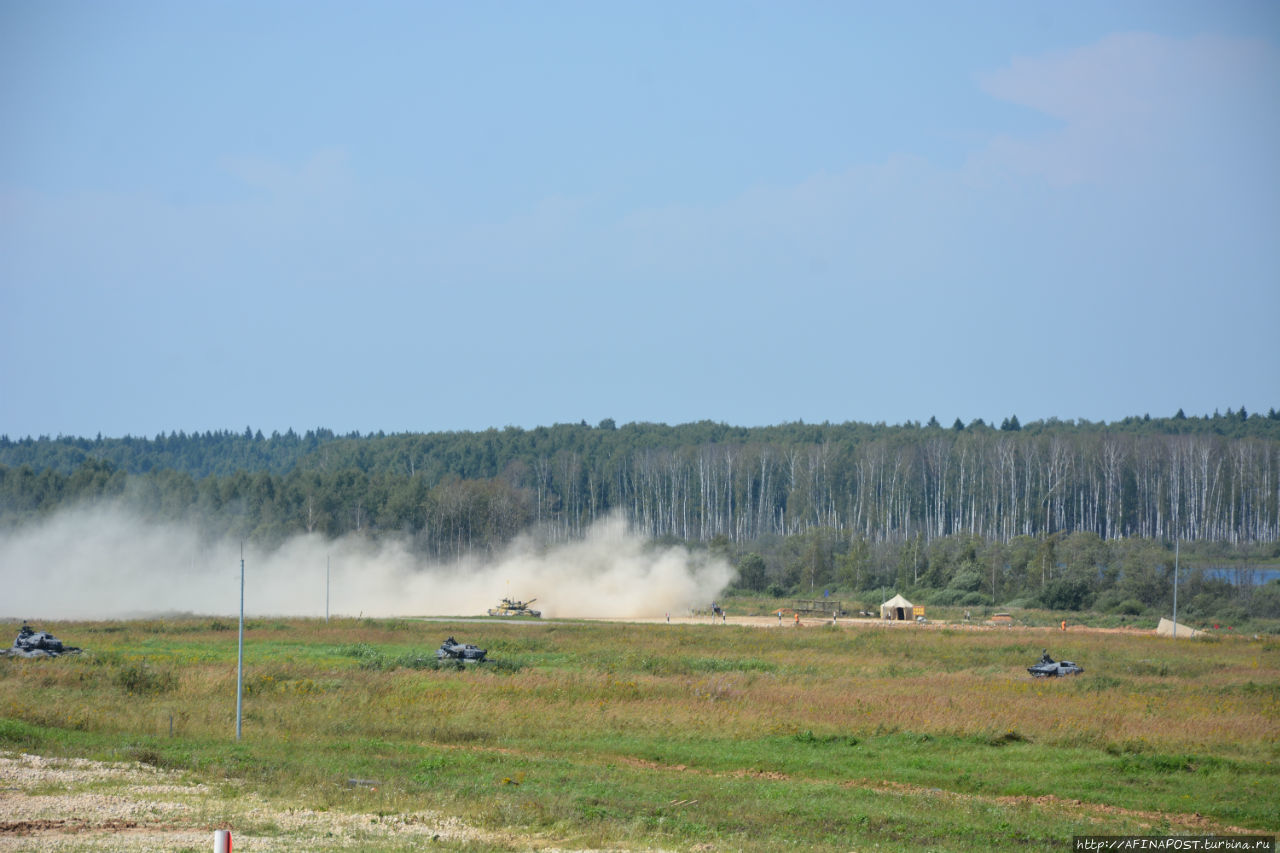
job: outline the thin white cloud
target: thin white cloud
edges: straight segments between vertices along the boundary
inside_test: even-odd
[[[223,169],[248,186],[297,201],[304,201],[344,194],[350,188],[351,180],[346,152],[341,147],[318,150],[300,164],[294,165],[258,157],[229,157],[222,160]]]
[[[1017,57],[1007,67],[979,76],[979,84],[992,96],[1039,111],[1063,122],[1057,129],[1032,136],[1003,135],[995,139],[982,159],[1017,170],[1042,175],[1054,185],[1121,181],[1130,175],[1152,174],[1172,162],[1212,153],[1212,143],[1240,135],[1264,135],[1277,142],[1277,106],[1280,102],[1280,53],[1266,42],[1206,35],[1185,40],[1145,33],[1115,34],[1085,47],[1033,57]]]

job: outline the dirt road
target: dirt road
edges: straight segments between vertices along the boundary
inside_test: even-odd
[[[1063,633],[1061,626],[1028,626],[977,621],[929,621],[925,622],[895,621],[861,617],[841,617],[833,621],[830,617],[801,616],[798,621],[793,614],[762,616],[748,616],[729,613],[722,617],[709,614],[649,617],[591,617],[587,621],[625,622],[641,624],[702,625],[727,625],[790,630],[831,626],[849,630],[934,630],[944,628],[956,630]],[[1066,633],[1153,634],[1155,629],[1127,628],[1104,628],[1067,624]]]
[[[319,851],[366,849],[380,842],[452,841],[496,844],[504,839],[433,811],[382,815],[291,808],[271,803],[253,793],[221,791],[185,779],[183,775],[138,763],[109,764],[81,759],[58,759],[26,754],[0,752],[0,851],[212,851],[214,830],[231,829],[234,850],[271,851]],[[530,850],[554,850],[530,840]]]

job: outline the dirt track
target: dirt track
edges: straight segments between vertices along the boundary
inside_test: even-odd
[[[110,764],[80,759],[53,759],[34,755],[0,752],[0,851],[212,851],[215,829],[232,829],[234,850],[273,851],[359,850],[385,840],[427,845],[436,840],[498,845],[511,839],[473,827],[458,819],[427,811],[389,815],[319,811],[278,806],[252,793],[224,796],[204,785],[186,781],[182,775],[138,763]],[[526,839],[528,849],[554,853],[560,851],[532,836]]]
[[[837,619],[803,616],[797,621],[793,615],[771,616],[743,616],[730,613],[725,616],[695,615],[652,617],[593,617],[586,621],[626,622],[642,624],[701,625],[732,625],[777,629],[813,628],[833,625],[850,630],[928,630],[944,628],[956,630],[1062,633],[1061,626],[1029,626],[975,621],[971,622],[928,621],[923,623],[906,621],[894,621],[860,617],[842,617]],[[1154,629],[1131,628],[1101,628],[1067,623],[1066,633],[1154,635]]]

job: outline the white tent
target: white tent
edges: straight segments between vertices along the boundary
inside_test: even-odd
[[[894,597],[883,603],[880,608],[881,618],[887,620],[913,620],[913,605],[900,594],[896,594]]]

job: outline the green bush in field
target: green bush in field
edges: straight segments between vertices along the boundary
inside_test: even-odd
[[[178,677],[172,670],[155,668],[142,661],[123,665],[115,675],[114,683],[131,695],[155,695],[164,694],[174,690],[178,684]]]

